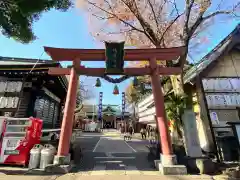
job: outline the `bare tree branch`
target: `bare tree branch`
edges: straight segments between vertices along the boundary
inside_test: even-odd
[[[189,32],[188,36],[189,35],[190,38],[196,30],[199,26],[199,25],[205,21],[218,15],[225,14],[225,15],[229,14],[233,14],[233,11],[217,11],[213,13],[212,13],[209,15],[204,17],[200,16],[196,21],[192,27],[190,28]]]
[[[168,1],[166,0],[163,1],[165,2],[161,4],[159,8],[159,10],[157,14],[158,18],[159,17],[163,10],[165,5],[166,5]]]
[[[219,4],[217,6],[218,11],[220,9],[222,4],[224,0],[220,0]]]
[[[147,0],[153,14],[154,18],[157,28],[159,27],[159,26],[156,14],[155,13],[153,5],[151,2],[151,0]]]
[[[176,10],[177,15],[179,15],[180,14],[178,9],[177,6],[176,0],[174,0],[173,4],[174,6],[175,11]]]
[[[232,14],[236,16],[234,13],[235,9],[237,9],[239,7],[240,3],[239,1],[233,8],[231,11],[222,10],[214,12],[204,17],[203,16],[204,12],[200,13],[200,14],[193,26],[190,28],[188,36],[189,34],[190,38],[196,30],[199,26],[199,25],[205,21],[218,15],[222,15],[223,14],[227,15]]]
[[[97,15],[93,13],[92,16],[93,16],[100,20],[109,20],[115,18],[113,16],[109,17],[102,17]]]
[[[203,17],[202,21],[204,21],[218,15],[225,14],[225,15],[230,14],[231,14],[235,15],[234,11],[217,11],[207,16]]]
[[[160,38],[159,42],[163,42],[161,41],[165,39],[164,38],[165,35],[172,26],[183,14],[183,13],[179,15],[177,17],[171,21],[169,25],[162,34],[161,38]]]
[[[189,33],[189,29],[188,24],[189,24],[190,14],[192,9],[193,3],[194,5],[194,0],[187,0],[186,5],[186,13],[185,11],[186,15],[185,14],[186,17],[184,27],[184,33],[188,34]]]
[[[135,0],[130,1],[122,0],[122,1],[129,9],[135,16],[138,20],[144,30],[144,32],[143,32],[151,41],[154,45],[157,45],[158,44],[158,40],[154,32],[151,28],[150,24],[148,24],[140,14],[137,8],[137,6]]]
[[[211,4],[212,0],[184,0],[185,8],[178,7],[179,3],[177,0],[147,0],[143,1],[137,0],[86,0],[93,9],[93,12],[88,12],[97,18],[97,19],[102,20],[101,24],[105,23],[111,27],[105,26],[99,30],[95,30],[103,33],[124,35],[126,42],[137,47],[152,47],[156,46],[165,47],[169,47],[177,45],[186,46],[185,50],[180,58],[182,68],[186,60],[189,52],[198,44],[199,40],[202,36],[201,32],[207,29],[212,24],[210,20],[217,16],[223,14],[236,16],[234,17],[239,17],[239,15],[235,13],[240,3],[239,1],[233,8],[226,8],[222,2],[222,0],[216,1],[214,5]],[[107,24],[108,20],[114,22],[112,27],[111,23]],[[218,11],[212,12],[212,7],[214,10],[216,6]],[[178,77],[178,79],[182,82],[182,77]],[[221,9],[220,4],[223,4]],[[140,65],[144,65],[145,62]],[[229,1],[228,4],[232,2]],[[196,44],[192,43],[196,42]]]
[[[117,15],[106,10],[96,5],[97,4],[90,1],[88,1],[88,3],[97,8],[108,14],[109,14],[116,18],[120,21],[129,26],[133,29],[142,33],[144,33],[144,31],[138,28],[137,28],[129,23],[125,21],[121,18],[117,16]]]

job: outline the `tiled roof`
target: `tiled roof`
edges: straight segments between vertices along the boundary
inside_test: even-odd
[[[36,63],[34,62],[21,62],[7,61],[0,61],[0,66],[3,65],[33,65]],[[41,64],[43,63],[39,63],[37,64]]]
[[[0,66],[4,68],[6,66],[16,66],[22,68],[22,66],[29,66],[33,67],[35,65],[39,67],[40,66],[41,68],[41,65],[45,65],[45,67],[49,65],[52,67],[57,66],[61,67],[61,64],[55,61],[49,60],[36,59],[28,58],[22,58],[8,57],[4,57],[0,56]],[[68,82],[66,77],[64,76],[62,76],[62,80],[64,81],[65,86],[68,86]]]
[[[119,115],[121,115],[121,106],[117,105],[104,105],[103,103],[102,108],[102,110],[104,114],[104,110],[109,107],[114,111],[114,114]],[[98,111],[98,105],[84,105],[82,111],[83,112],[87,112],[89,113],[94,111],[96,114]],[[128,114],[128,112],[124,112],[127,114]]]
[[[37,63],[38,64],[58,64],[55,61],[49,60],[32,59],[26,58],[22,58],[8,57],[4,57],[0,56],[0,65],[33,65]]]

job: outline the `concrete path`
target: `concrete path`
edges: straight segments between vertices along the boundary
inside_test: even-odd
[[[101,137],[96,145],[94,150],[92,151],[95,152],[113,153],[132,153],[137,151],[134,149],[129,145],[121,138],[120,137],[118,138]]]
[[[19,180],[104,180],[137,180],[135,179],[140,180],[212,180],[214,179],[210,176],[205,175],[199,176],[185,175],[187,176],[167,176],[157,175],[159,176],[153,175],[109,175],[102,177],[104,176],[95,175],[89,176],[85,176],[78,174],[74,174],[70,173],[65,175],[59,176],[55,175],[51,176],[11,176],[13,175],[0,176],[0,180],[12,180],[17,178]],[[213,178],[216,180],[225,180],[223,179],[217,179]]]
[[[15,170],[11,172],[11,170],[7,171],[7,175],[0,174],[0,180],[11,180],[15,179],[20,180],[98,180],[102,179],[107,180],[130,180],[134,179],[141,180],[191,180],[199,179],[206,180],[214,179],[211,176],[162,176],[155,168],[152,161],[148,156],[148,150],[146,146],[149,142],[146,140],[133,139],[130,141],[124,141],[117,131],[113,131],[100,134],[94,133],[83,133],[80,138],[79,136],[76,140],[77,143],[75,145],[76,150],[74,157],[75,166],[72,170],[72,172],[64,175],[33,175],[26,173],[23,176],[23,173],[12,173],[20,171]],[[225,178],[220,177],[215,179],[222,180]],[[81,157],[80,149],[81,147],[83,156]]]
[[[123,175],[137,175],[144,174],[148,175],[153,174],[157,175],[160,173],[154,169],[153,162],[149,161],[148,154],[148,150],[146,146],[147,141],[143,142],[138,140],[133,140],[128,142],[123,140],[123,136],[122,138],[118,131],[111,131],[110,134],[107,132],[101,136],[89,136],[85,133],[83,137],[78,139],[78,144],[82,147],[83,151],[83,157],[80,162],[81,163],[76,163],[76,166],[73,170],[73,172],[84,175],[84,176],[95,175],[101,176],[114,174]]]

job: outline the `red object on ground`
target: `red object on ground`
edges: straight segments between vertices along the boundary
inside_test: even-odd
[[[11,164],[22,165],[26,166],[28,164],[30,151],[33,147],[35,144],[39,144],[40,142],[42,127],[43,123],[41,119],[29,117],[31,118],[13,118],[5,117],[1,119],[0,120],[0,128],[1,138],[0,145],[1,143],[0,156],[0,163],[3,164]]]

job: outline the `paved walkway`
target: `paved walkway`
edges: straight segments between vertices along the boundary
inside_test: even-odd
[[[11,180],[15,179],[20,180],[137,180],[186,180],[232,180],[225,177],[221,176],[222,177],[218,176],[213,177],[206,175],[200,175],[202,176],[194,175],[176,176],[150,175],[113,175],[101,176],[97,175],[85,176],[78,173],[74,174],[73,173],[69,173],[69,174],[62,175],[44,176],[34,176],[22,175],[18,176],[12,175],[6,175],[4,176],[0,175],[0,180]]]
[[[92,136],[92,134],[85,133],[82,137],[77,139],[79,144],[83,150],[83,157],[80,163],[76,161],[76,166],[73,170],[73,172],[82,174],[87,175],[101,175],[101,176],[113,174],[124,175],[142,175],[140,174],[150,175],[152,174],[157,175],[160,173],[155,169],[152,159],[151,161],[148,156],[149,154],[148,150],[145,144],[149,142],[136,139],[129,141],[124,141],[117,130],[105,132],[100,136]]]
[[[58,176],[56,175],[32,175],[25,173],[21,173],[16,170],[12,172],[10,169],[8,175],[0,175],[0,180],[11,180],[15,179],[20,180],[101,180],[114,180],[130,180],[134,179],[143,180],[187,180],[202,179],[209,180],[214,179],[210,176],[162,176],[155,168],[152,161],[148,156],[148,149],[146,148],[147,140],[133,139],[130,141],[124,141],[117,131],[112,131],[110,132],[104,132],[103,134],[89,133],[83,133],[82,136],[76,139],[78,148],[82,149],[83,156],[84,157],[80,158],[80,153],[76,152],[74,157],[76,165],[72,172],[65,175]],[[218,178],[218,180],[223,180],[222,178]]]
[[[124,141],[123,140],[121,137],[117,138],[107,137],[101,137],[98,142],[93,151],[94,152],[114,153],[133,153],[137,151],[134,149]]]

